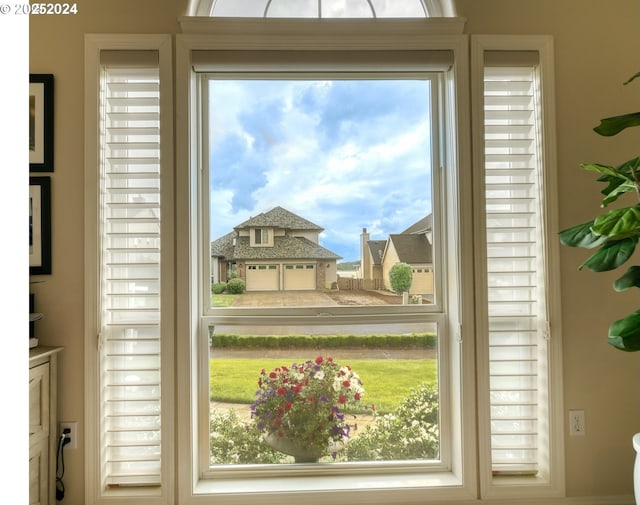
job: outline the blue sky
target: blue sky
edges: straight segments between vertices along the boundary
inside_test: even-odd
[[[333,81],[217,80],[210,84],[210,143],[211,237],[215,239],[231,231],[234,226],[253,216],[277,206],[281,206],[323,227],[319,242],[348,261],[359,259],[359,239],[362,228],[367,227],[372,239],[385,239],[389,233],[398,233],[431,212],[431,180],[429,107],[429,83],[417,80],[337,80]]]

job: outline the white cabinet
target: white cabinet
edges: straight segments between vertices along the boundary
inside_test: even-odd
[[[30,446],[29,457],[29,505],[55,505],[55,465],[57,434],[57,353],[62,349],[58,347],[37,347],[30,350],[29,369],[29,442]]]

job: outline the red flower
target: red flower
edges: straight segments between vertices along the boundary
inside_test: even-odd
[[[350,382],[347,380],[346,380],[342,382],[343,387],[348,388],[350,387]]]
[[[313,403],[315,402],[315,398],[313,396],[309,396],[308,398],[307,396],[307,401],[312,404]]]
[[[286,402],[284,408],[286,410],[290,410],[290,409],[292,405],[292,403],[290,402]]]
[[[277,418],[274,420],[274,424],[277,426],[281,426],[282,422],[283,421],[279,418]]]
[[[342,404],[346,403],[347,399],[348,398],[344,395],[340,395],[338,399],[338,402]]]
[[[354,398],[357,402],[358,401],[362,398],[361,397],[360,393],[355,393]]]
[[[273,372],[270,372],[269,376],[271,379],[275,379],[277,378],[277,374],[276,373],[272,371]]]
[[[281,387],[277,389],[276,393],[278,396],[282,396],[286,394],[286,389],[283,387]]]
[[[323,357],[321,356],[317,356],[315,360],[316,364],[320,365],[323,361]]]

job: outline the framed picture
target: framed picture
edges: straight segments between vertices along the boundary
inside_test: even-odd
[[[29,198],[29,259],[30,275],[51,274],[52,269],[51,254],[51,181],[50,177],[30,177]]]
[[[29,160],[31,172],[53,172],[53,116],[54,80],[52,74],[30,74],[29,95]]]

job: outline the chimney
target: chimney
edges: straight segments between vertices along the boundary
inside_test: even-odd
[[[368,244],[370,237],[366,227],[362,229],[360,249],[360,278],[365,279],[369,277],[370,263],[370,257],[368,251]]]

